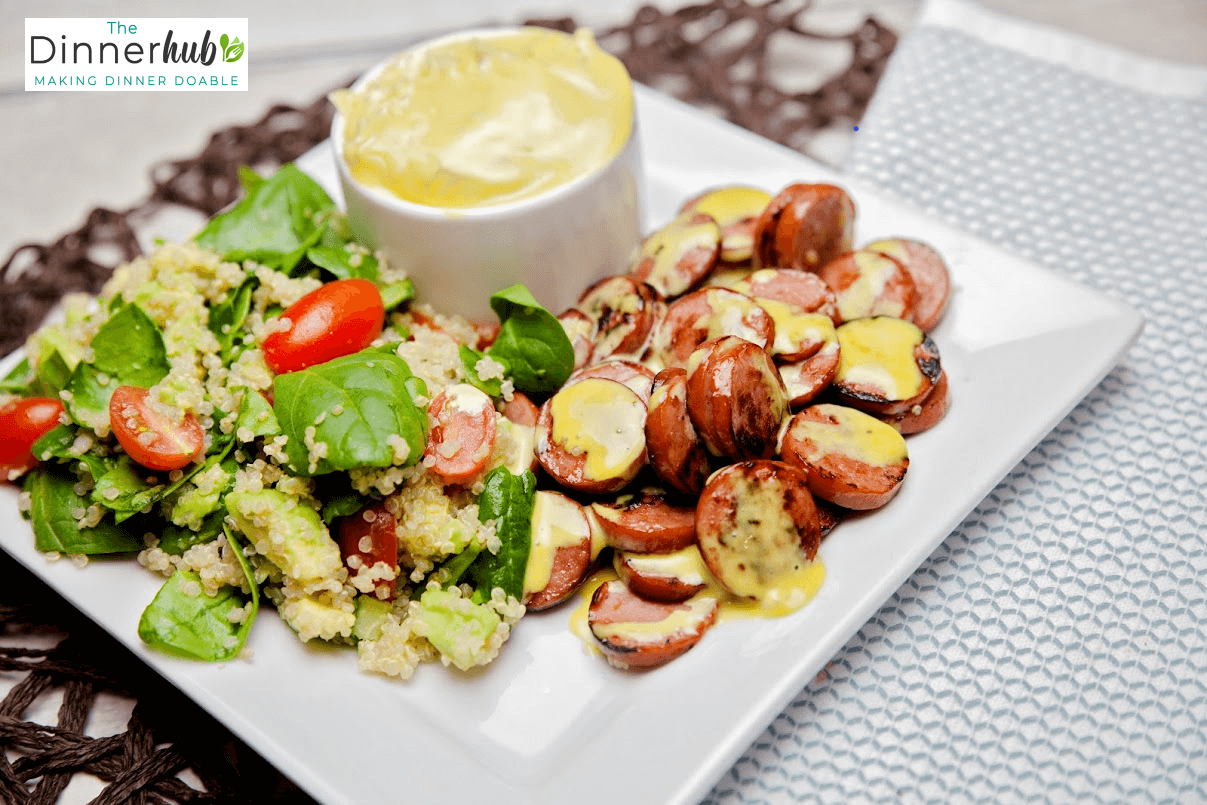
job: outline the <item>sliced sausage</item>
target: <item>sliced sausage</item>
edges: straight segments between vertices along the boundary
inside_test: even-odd
[[[631,360],[616,358],[612,358],[577,370],[568,378],[565,385],[569,385],[590,377],[604,378],[614,380],[627,386],[635,392],[643,401],[648,403],[652,389],[655,373],[644,365]]]
[[[597,334],[597,326],[596,321],[577,308],[570,308],[558,316],[558,320],[570,341],[574,351],[575,360],[574,365],[575,369],[581,368],[589,363],[592,358],[594,350],[594,340]]]
[[[846,516],[849,512],[815,495],[814,500],[818,513],[821,537],[827,536]]]
[[[643,598],[654,601],[675,602],[683,601],[704,590],[708,585],[709,573],[698,548],[694,543],[672,553],[647,554],[618,551],[614,553],[613,565],[617,574],[633,592]]]
[[[782,437],[781,451],[784,461],[801,468],[807,476],[809,489],[818,497],[847,509],[866,510],[883,506],[898,492],[909,465],[908,451],[903,437],[889,425],[863,412],[841,405],[819,404],[807,408],[793,416]]]
[[[764,268],[755,271],[731,286],[735,290],[748,295],[763,304],[765,300],[773,300],[784,304],[796,312],[811,313],[825,313],[836,326],[841,323],[834,292],[818,275],[808,271],[793,269]]]
[[[778,369],[786,390],[789,406],[795,409],[807,404],[829,387],[836,375],[840,361],[840,349],[836,332],[831,325],[829,332],[823,335],[824,344],[821,349],[810,356],[792,363],[779,365]]]
[[[646,463],[646,444],[645,435],[646,405],[633,390],[614,380],[592,377],[564,387],[549,399],[542,407],[537,430],[537,454],[540,464],[551,477],[565,487],[590,494],[600,494],[617,491],[633,479]]]
[[[497,320],[485,321],[475,320],[470,322],[476,333],[477,340],[474,346],[477,350],[485,350],[491,346],[497,338],[501,329],[501,323]]]
[[[665,603],[648,601],[636,595],[618,578],[603,583],[593,595],[588,612],[588,625],[607,661],[615,667],[623,669],[647,669],[662,665],[680,656],[694,646],[716,620],[717,599],[704,593],[681,603]]]
[[[878,417],[903,435],[917,434],[929,429],[943,419],[950,407],[947,374],[941,370],[938,379],[923,401],[898,414]]]
[[[883,253],[897,260],[911,277],[915,286],[916,296],[912,319],[922,330],[928,332],[936,326],[943,316],[950,294],[950,275],[944,260],[934,248],[920,241],[903,238],[891,238],[876,241],[865,246],[865,250]]]
[[[698,211],[680,214],[665,226],[648,236],[642,244],[630,272],[637,279],[647,283],[664,296],[678,296],[701,282],[716,266],[721,250],[722,230],[712,216]]]
[[[515,391],[511,399],[502,403],[500,407],[500,413],[511,422],[522,425],[536,426],[539,415],[539,409],[528,396],[521,392]]]
[[[639,352],[656,322],[658,312],[656,302],[661,300],[658,293],[649,285],[629,276],[612,276],[600,280],[585,291],[575,306],[596,323],[593,358],[599,361],[614,354],[627,354]]]
[[[558,492],[537,491],[533,505],[531,543],[524,579],[524,603],[528,610],[535,611],[549,608],[569,598],[586,579],[592,562],[591,530],[585,509],[577,502]]]
[[[737,283],[746,278],[753,272],[753,269],[746,267],[725,267],[723,266],[714,271],[706,280],[705,285],[711,287],[719,287],[730,288]]]
[[[836,329],[840,352],[838,370],[832,385],[841,402],[874,414],[893,415],[903,413],[918,405],[926,398],[941,372],[940,356],[936,344],[913,323],[891,317],[874,317],[847,322]]]
[[[668,553],[682,549],[695,541],[696,514],[694,505],[688,506],[677,505],[668,499],[664,491],[655,487],[647,487],[634,494],[624,494],[611,503],[597,502],[591,504],[592,511],[604,531],[608,545],[619,550],[643,554],[650,553]]]
[[[759,216],[771,200],[771,195],[762,189],[736,185],[717,188],[706,192],[686,202],[681,209],[680,213],[701,212],[709,215],[721,226],[722,236],[720,259],[724,264],[748,265],[753,257],[754,226]]]
[[[912,278],[896,260],[882,253],[864,250],[846,253],[827,263],[819,271],[819,275],[834,292],[842,321],[881,315],[910,319],[915,305],[915,290]]]
[[[798,268],[814,271],[840,254],[852,249],[855,206],[851,198],[842,188],[827,184],[794,184],[785,188],[772,199],[755,224],[754,233],[755,243],[754,262],[755,268],[766,267]]]
[[[707,567],[719,583],[734,595],[756,599],[781,599],[799,585],[801,573],[815,557],[820,541],[820,528],[817,511],[803,471],[780,461],[748,461],[731,465],[717,472],[709,481],[698,502],[697,523],[699,548]]]
[[[692,424],[687,409],[687,373],[683,368],[673,367],[659,372],[655,379],[649,403],[646,424],[646,438],[649,463],[660,479],[678,491],[690,495],[699,495],[711,470],[707,451]]]
[[[535,471],[538,465],[535,452],[536,438],[536,428],[540,410],[526,394],[517,391],[513,393],[512,399],[501,404],[498,408],[504,419],[497,422],[496,452],[498,456],[492,465],[506,466],[514,474],[520,474],[526,469]]]
[[[690,293],[671,303],[664,318],[657,327],[651,341],[653,356],[664,367],[685,366],[690,355],[705,341],[727,335],[736,336],[764,348],[773,342],[775,335],[775,324],[770,315],[750,297],[729,289],[710,287]]]
[[[494,446],[496,435],[496,413],[490,397],[470,384],[453,384],[432,399],[427,412],[429,430],[423,463],[446,484],[467,484],[486,469]]]
[[[713,454],[739,460],[774,456],[778,429],[787,412],[786,392],[778,371],[767,352],[750,342],[733,336],[726,336],[706,343],[689,359],[687,386],[687,408],[693,425],[708,450]]]

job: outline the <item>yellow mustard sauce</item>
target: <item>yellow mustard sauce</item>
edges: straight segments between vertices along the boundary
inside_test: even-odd
[[[906,400],[920,392],[924,379],[914,356],[914,348],[922,342],[924,335],[913,323],[894,318],[880,317],[848,321],[836,330],[841,350],[837,375],[843,381],[872,387],[880,390],[887,400]]]
[[[791,433],[803,444],[804,459],[813,463],[820,462],[825,455],[841,454],[871,466],[886,466],[898,463],[908,457],[907,443],[900,433],[885,423],[863,412],[844,406],[826,403],[813,406],[815,410],[837,420],[837,425],[805,419],[793,419],[789,427]]]
[[[463,209],[496,205],[534,197],[603,166],[624,147],[633,126],[632,84],[622,63],[599,48],[587,29],[572,35],[541,28],[529,27],[499,34],[457,38],[401,54],[361,87],[333,92],[332,99],[344,118],[343,158],[353,177],[364,185],[385,188],[403,200],[435,207]]]
[[[524,593],[530,595],[545,589],[550,581],[554,564],[555,555],[560,548],[575,545],[591,537],[591,529],[584,511],[573,501],[560,495],[538,490],[533,504],[531,545],[524,577]]]
[[[645,448],[644,433],[646,407],[638,397],[621,384],[601,378],[586,378],[562,389],[551,399],[552,439],[573,455],[585,455],[583,476],[593,481],[615,476],[638,460]]]

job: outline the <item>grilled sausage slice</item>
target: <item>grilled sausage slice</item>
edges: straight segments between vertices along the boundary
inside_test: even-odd
[[[931,390],[921,403],[916,404],[904,412],[898,414],[878,417],[903,435],[913,435],[929,429],[943,419],[950,407],[947,374],[941,370],[939,376]]]
[[[837,302],[833,291],[818,275],[808,271],[793,269],[764,268],[755,271],[731,285],[732,289],[748,295],[766,307],[765,300],[772,300],[787,306],[795,312],[814,313],[825,313],[836,326],[842,321],[838,313]]]
[[[657,319],[660,296],[652,287],[632,277],[626,276],[612,276],[600,280],[587,289],[579,299],[576,307],[596,323],[593,359],[601,360],[615,354],[639,353]]]
[[[687,407],[687,373],[683,368],[673,367],[659,372],[655,379],[649,403],[646,424],[646,438],[649,463],[660,479],[676,490],[688,495],[699,495],[710,472],[708,453],[691,422]]]
[[[634,593],[648,600],[670,602],[683,601],[704,590],[708,585],[709,573],[698,548],[694,543],[673,553],[633,553],[621,551],[614,552],[613,563],[616,573]]]
[[[597,322],[578,308],[569,308],[557,317],[573,347],[575,359],[574,368],[578,369],[586,365],[591,361],[594,350],[594,340],[597,334]]]
[[[643,554],[668,553],[683,549],[695,541],[696,512],[694,506],[677,505],[668,499],[664,491],[655,487],[647,487],[634,494],[623,494],[610,503],[598,502],[591,504],[591,509],[604,531],[608,545],[619,550]]]
[[[754,267],[776,267],[804,269],[814,271],[840,254],[852,249],[855,206],[849,195],[841,188],[828,184],[794,184],[785,188],[772,199],[755,224],[754,233],[755,242]]]
[[[693,425],[708,450],[713,454],[739,460],[774,456],[777,432],[787,412],[786,392],[778,371],[767,352],[749,341],[733,336],[727,336],[705,343],[689,360],[687,384],[687,407]]]
[[[698,210],[681,214],[645,239],[630,272],[637,279],[647,283],[664,296],[676,296],[685,292],[702,281],[715,268],[721,252],[722,230],[712,216]]]
[[[846,322],[836,330],[840,352],[838,370],[832,385],[841,402],[868,412],[883,415],[901,414],[920,404],[930,392],[941,371],[939,351],[934,342],[914,324],[900,319],[882,316]]]
[[[700,551],[709,570],[724,588],[735,595],[760,600],[774,600],[789,595],[800,575],[815,557],[820,541],[820,527],[817,510],[803,471],[780,461],[747,461],[728,466],[713,475],[701,496],[697,508],[697,528]]]
[[[707,287],[683,296],[669,305],[666,315],[658,325],[651,339],[651,358],[663,367],[685,366],[691,354],[705,341],[728,335],[737,336],[764,348],[768,347],[775,339],[775,324],[770,314],[750,297],[726,288]]]
[[[889,238],[867,244],[863,249],[885,254],[897,260],[911,277],[915,286],[916,296],[912,321],[927,333],[938,324],[944,314],[950,294],[950,275],[944,260],[934,248],[920,241],[903,238]]]
[[[537,611],[555,606],[570,597],[586,579],[592,560],[591,530],[585,509],[577,502],[558,492],[537,491],[533,506],[531,544],[524,580],[524,603],[529,610]]]
[[[652,389],[655,373],[644,365],[627,359],[613,358],[586,366],[574,372],[567,380],[565,386],[590,377],[611,379],[624,384],[638,394],[643,401],[648,403]]]
[[[794,416],[788,424],[782,437],[781,451],[784,461],[801,468],[807,476],[809,488],[817,497],[848,509],[867,510],[883,506],[897,494],[909,466],[908,450],[902,436],[890,426],[871,416],[855,409],[834,404],[818,404],[805,409]]]
[[[810,356],[792,363],[779,365],[779,373],[784,383],[789,404],[793,408],[798,408],[812,401],[831,384],[837,373],[840,360],[840,350],[836,333],[831,325],[828,332],[823,332],[821,338],[823,346]],[[825,327],[818,325],[824,331]]]
[[[544,403],[541,410],[537,431],[537,455],[541,465],[557,483],[574,490],[594,494],[617,491],[631,481],[646,463],[646,405],[634,391],[619,382],[605,378],[591,377],[564,387]]]
[[[912,278],[896,260],[882,253],[866,250],[845,253],[820,268],[819,275],[834,292],[842,321],[882,315],[910,320],[914,310],[916,293]]]
[[[745,186],[735,185],[712,189],[685,202],[680,213],[701,212],[712,216],[721,228],[722,236],[720,259],[723,265],[749,265],[753,256],[754,226],[759,216],[771,200],[771,195],[763,190]]]
[[[680,656],[694,646],[715,621],[718,603],[715,597],[702,593],[682,603],[666,603],[649,601],[636,595],[618,578],[603,583],[593,595],[588,612],[588,625],[606,659],[615,667],[623,669],[648,669],[663,665]]]

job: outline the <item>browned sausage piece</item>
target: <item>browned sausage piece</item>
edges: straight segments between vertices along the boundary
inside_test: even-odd
[[[678,296],[701,282],[715,267],[720,255],[722,234],[720,226],[710,215],[697,211],[681,214],[645,239],[630,272],[637,279],[647,283],[664,296]]]
[[[928,332],[936,326],[943,316],[950,294],[950,277],[948,269],[943,259],[934,248],[920,241],[902,238],[890,238],[869,243],[864,249],[885,254],[897,260],[910,275],[915,285],[916,297],[912,319],[922,330]]]
[[[726,336],[706,343],[689,359],[687,386],[687,405],[690,418],[707,449],[713,454],[739,460],[774,456],[779,427],[788,410],[786,392],[778,371],[767,352],[750,342],[733,336]]]
[[[613,579],[600,586],[593,595],[588,612],[588,625],[607,661],[615,667],[623,669],[647,669],[662,665],[680,656],[695,645],[716,620],[717,598],[704,594],[700,594],[682,603],[665,603],[648,601],[636,595],[618,579]]]
[[[539,415],[539,409],[528,396],[521,392],[515,391],[511,400],[503,402],[500,408],[500,413],[512,423],[528,426],[536,426]]]
[[[711,215],[722,229],[722,242],[720,258],[723,264],[736,265],[749,265],[753,255],[754,226],[759,216],[771,200],[771,195],[765,191],[751,187],[736,185],[716,188],[691,199],[682,206],[681,213],[700,212]]]
[[[748,295],[765,306],[765,300],[773,300],[784,304],[796,312],[813,313],[825,313],[836,326],[843,320],[838,315],[837,301],[833,291],[818,275],[808,271],[793,269],[764,268],[755,271],[732,285],[732,289]]]
[[[564,387],[549,399],[542,407],[537,429],[537,455],[541,465],[552,478],[567,488],[592,494],[600,494],[617,491],[634,478],[646,462],[645,432],[646,404],[628,387],[614,380],[592,377]]]
[[[866,250],[846,253],[827,263],[819,271],[819,275],[834,292],[842,321],[881,315],[910,319],[914,308],[916,294],[912,278],[898,262],[887,255]]]
[[[808,478],[809,489],[818,497],[848,509],[864,510],[882,507],[898,492],[909,465],[908,451],[903,437],[887,424],[856,409],[830,404],[818,404],[805,409],[792,418],[783,435],[781,451],[784,460],[803,469]]]
[[[590,363],[594,350],[594,340],[597,334],[597,326],[596,321],[577,308],[570,308],[557,317],[573,347],[575,359],[574,366],[576,370]]]
[[[538,491],[534,499],[530,550],[524,578],[524,602],[529,611],[546,609],[564,601],[574,593],[587,577],[592,561],[591,530],[585,509],[575,501],[558,492]]]
[[[613,565],[618,576],[637,595],[648,600],[668,602],[683,601],[708,587],[709,573],[697,546],[692,544],[672,553],[647,554],[618,551],[614,553]]]
[[[652,359],[664,367],[685,366],[691,354],[705,341],[727,335],[736,336],[764,348],[773,342],[775,335],[775,324],[770,315],[749,296],[729,289],[709,287],[688,294],[671,303],[665,316],[657,327],[652,338]]]
[[[601,360],[615,354],[637,353],[657,321],[659,294],[650,286],[630,276],[615,276],[602,279],[587,289],[579,299],[576,307],[597,323],[593,355],[594,360]]]
[[[637,553],[668,553],[682,549],[695,541],[695,506],[679,506],[668,500],[665,492],[657,487],[647,487],[634,494],[623,494],[611,503],[595,502],[590,506],[605,535],[607,544],[615,549]]]
[[[891,317],[874,317],[847,322],[836,329],[840,348],[839,365],[832,387],[843,403],[879,415],[894,415],[906,412],[924,400],[939,377],[941,366],[938,348],[930,338],[913,323]]]
[[[818,513],[821,537],[827,536],[850,512],[829,502],[815,495],[814,500]]]
[[[855,205],[843,188],[827,184],[794,184],[787,187],[774,197],[755,224],[755,267],[799,268],[814,271],[840,254],[852,249]]]
[[[821,349],[808,357],[793,363],[780,365],[779,370],[780,376],[785,386],[789,407],[796,408],[808,404],[830,385],[837,373],[840,360],[840,350],[836,333],[831,328]]]
[[[569,385],[589,377],[595,377],[615,380],[631,388],[643,401],[648,403],[652,389],[655,373],[644,365],[627,359],[612,358],[577,370],[568,378],[565,385]]]
[[[820,541],[820,528],[817,511],[803,471],[780,461],[747,461],[728,466],[713,475],[699,499],[697,514],[699,548],[707,567],[720,584],[733,594],[758,600],[779,599],[799,585],[801,573],[815,557]]]
[[[903,435],[917,434],[929,429],[938,423],[946,414],[950,406],[947,375],[941,370],[939,376],[933,387],[922,402],[913,406],[904,412],[894,415],[878,417]]]
[[[683,368],[673,367],[659,372],[655,379],[649,403],[646,424],[646,438],[649,463],[660,479],[678,491],[690,495],[699,495],[711,470],[707,451],[692,424],[687,409],[687,373]]]

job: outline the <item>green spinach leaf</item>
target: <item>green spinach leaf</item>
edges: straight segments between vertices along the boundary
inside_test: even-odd
[[[70,396],[65,405],[73,419],[94,429],[109,420],[108,404],[114,390],[121,384],[149,388],[164,378],[170,370],[162,335],[153,321],[135,303],[128,303],[113,314],[100,328],[91,342],[93,362],[78,364],[65,385]]]
[[[236,435],[245,427],[251,434],[252,438],[274,436],[281,433],[281,429],[273,410],[266,399],[259,391],[244,387],[235,431]]]
[[[501,322],[499,335],[486,354],[503,363],[516,388],[526,392],[551,392],[561,387],[573,370],[574,362],[573,348],[562,326],[552,314],[543,308],[523,285],[516,284],[498,292],[491,297],[490,304]]]
[[[468,579],[475,588],[474,600],[480,603],[489,599],[492,590],[497,587],[503,589],[505,593],[518,599],[522,598],[524,589],[524,576],[531,547],[531,522],[536,489],[536,480],[532,472],[526,471],[521,475],[514,475],[503,466],[488,473],[479,497],[479,519],[485,521],[494,519],[501,546],[497,553],[482,552],[467,572]]]
[[[421,457],[425,444],[426,414],[413,402],[412,389],[417,387],[407,364],[395,354],[369,349],[299,371],[277,376],[274,381],[274,411],[282,431],[288,438],[285,448],[291,471],[304,475],[317,475],[360,467],[386,467],[398,463],[409,466]],[[407,458],[397,463],[390,436],[401,437],[407,444]],[[306,442],[326,444],[326,456],[310,462],[311,447]],[[313,435],[307,439],[306,428],[313,428]]]
[[[242,330],[251,307],[251,298],[257,283],[255,279],[248,279],[237,288],[231,290],[226,298],[210,310],[208,325],[220,344],[220,355],[225,363],[229,362],[236,340],[242,338]]]
[[[160,540],[159,547],[167,553],[178,556],[190,548],[200,544],[211,542],[223,533],[225,510],[220,509],[209,515],[203,522],[200,529],[196,531],[186,527],[179,526],[169,523],[165,525]]]
[[[109,519],[102,519],[95,527],[81,528],[77,521],[90,504],[90,500],[76,493],[77,477],[66,468],[42,466],[28,474],[24,490],[29,492],[31,505],[29,514],[35,537],[35,546],[39,551],[89,555],[131,552],[141,550],[144,546],[140,531],[124,529]]]
[[[342,246],[319,246],[309,250],[306,255],[308,260],[337,279],[361,278],[376,282],[378,278],[378,260],[370,254],[364,254],[359,251],[350,251]]]
[[[462,343],[459,347],[459,355],[469,383],[473,385],[492,397],[497,398],[502,396],[502,378],[492,378],[488,380],[481,379],[475,366],[486,354],[478,351]]]
[[[385,310],[389,311],[398,306],[413,299],[415,295],[415,288],[413,283],[409,278],[398,282],[378,286]],[[404,338],[409,335],[409,331],[399,332]]]

